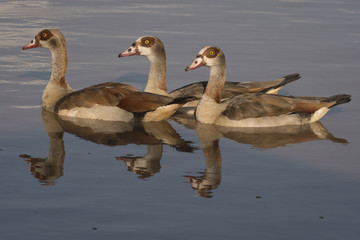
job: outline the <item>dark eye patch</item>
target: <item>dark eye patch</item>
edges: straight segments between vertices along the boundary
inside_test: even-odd
[[[217,56],[220,52],[221,51],[217,48],[215,47],[211,47],[209,48],[202,54],[208,58],[213,58]]]
[[[46,41],[52,37],[53,35],[51,31],[47,29],[46,29],[42,31],[41,31],[38,35],[40,39],[40,40],[45,41]]]
[[[155,39],[151,37],[143,37],[141,40],[141,45],[144,47],[150,47],[154,45],[155,43]]]

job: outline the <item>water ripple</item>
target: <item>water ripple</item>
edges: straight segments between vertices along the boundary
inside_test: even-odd
[[[44,80],[40,80],[26,81],[16,81],[4,80],[0,80],[0,84],[7,84],[24,85],[36,85],[40,86],[42,85],[46,85],[48,81]]]

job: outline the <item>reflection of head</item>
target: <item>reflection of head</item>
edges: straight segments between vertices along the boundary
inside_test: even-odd
[[[149,161],[145,160],[140,157],[127,157],[121,156],[123,157],[117,157],[117,160],[121,160],[122,161],[126,164],[128,171],[134,172],[135,173],[139,175],[138,177],[142,179],[148,178],[152,176],[156,173],[160,171],[161,165],[160,166],[160,161]]]
[[[159,172],[161,167],[160,162],[162,155],[163,150],[163,146],[164,145],[161,144],[157,145],[148,145],[147,148],[147,153],[143,156],[139,157],[135,157],[123,156],[115,158],[124,162],[125,162],[126,165],[129,171],[133,172],[139,175],[138,178],[143,179],[148,178],[152,176],[156,173]]]
[[[33,176],[38,179],[45,185],[55,185],[56,181],[55,180],[60,177],[63,176],[63,161],[52,161],[48,158],[32,158],[31,156],[27,155],[21,155],[20,157],[24,158],[26,162],[30,164],[30,170]]]
[[[191,184],[192,189],[199,193],[200,196],[206,198],[212,198],[212,191],[210,190],[213,190],[217,188],[221,181],[221,173],[214,173],[212,174],[206,173],[201,176],[183,176],[188,179],[187,183]]]
[[[34,158],[26,154],[20,155],[25,161],[31,165],[30,170],[35,178],[39,179],[43,184],[48,185],[55,185],[55,180],[63,175],[63,167],[65,155],[64,143],[62,137],[63,139],[63,132],[48,132],[49,140],[49,152],[48,157],[44,158]]]

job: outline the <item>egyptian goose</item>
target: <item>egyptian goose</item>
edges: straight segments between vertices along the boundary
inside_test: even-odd
[[[52,71],[50,79],[43,93],[42,100],[43,109],[54,112],[61,116],[113,121],[132,121],[135,119],[140,119],[144,121],[159,121],[168,118],[179,108],[188,101],[193,99],[176,99],[169,97],[148,93],[141,92],[129,85],[120,83],[108,82],[88,87],[78,91],[73,91],[65,79],[68,59],[68,52],[65,38],[59,30],[55,29],[44,29],[36,35],[34,39],[28,44],[23,46],[23,50],[39,47],[48,48],[52,54]]]
[[[173,97],[194,96],[200,99],[207,85],[207,81],[192,83],[183,87],[174,90],[167,94],[166,81],[166,57],[164,45],[159,38],[152,36],[144,36],[139,38],[125,51],[119,54],[119,57],[124,57],[136,55],[142,55],[147,57],[150,63],[149,75],[146,87],[144,91],[163,95]],[[300,74],[291,74],[272,81],[254,82],[226,82],[222,96],[222,98],[226,98],[235,96],[241,94],[252,92],[252,93],[256,92],[277,93],[284,85],[300,78]]]
[[[268,127],[288,125],[298,125],[315,122],[319,120],[334,106],[351,101],[351,95],[341,94],[329,97],[303,97],[283,96],[271,94],[251,93],[241,95],[221,101],[222,97],[222,89],[224,88],[226,77],[226,65],[225,56],[222,50],[217,47],[211,46],[207,46],[202,48],[193,62],[185,70],[192,70],[207,65],[210,69],[210,75],[206,89],[195,111],[195,116],[197,120],[203,123],[234,127]]]

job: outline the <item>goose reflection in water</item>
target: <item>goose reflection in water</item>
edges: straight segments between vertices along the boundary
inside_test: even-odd
[[[337,143],[348,144],[347,140],[333,136],[319,121],[311,124],[296,126],[286,126],[266,128],[237,128],[225,127],[209,124],[203,124],[183,114],[179,114],[172,117],[171,119],[183,125],[187,128],[195,130],[201,146],[204,155],[206,166],[205,172],[199,176],[189,175],[184,176],[193,189],[202,197],[208,198],[212,197],[213,190],[219,186],[221,181],[221,172],[222,162],[219,144],[219,140],[224,137],[243,144],[247,144],[254,148],[263,149],[274,148],[312,141],[327,140]]]
[[[160,171],[161,166],[160,161],[162,157],[163,149],[163,143],[175,148],[177,151],[184,152],[193,152],[198,148],[191,146],[192,142],[183,140],[179,134],[175,130],[167,121],[163,121],[159,122],[141,122],[142,126],[148,135],[149,136],[156,139],[159,143],[147,143],[147,153],[143,156],[135,156],[135,157],[127,155],[115,158],[124,162],[128,169],[130,171],[138,174],[140,179],[145,179],[152,176],[156,173]]]
[[[24,154],[20,155],[26,162],[30,164],[30,170],[33,176],[38,179],[42,184],[47,185],[53,185],[56,183],[55,180],[63,175],[63,167],[65,156],[65,151],[63,137],[64,131],[63,129],[55,118],[54,114],[47,111],[42,111],[42,119],[49,138],[49,153],[48,157],[44,158],[38,158],[32,157],[28,154]]]
[[[110,146],[116,146],[132,144],[143,145],[147,145],[147,152],[144,157],[139,157],[142,166],[142,171],[133,171],[144,176],[151,176],[160,170],[160,163],[164,143],[173,147],[178,151],[189,152],[193,152],[196,148],[192,146],[192,142],[183,140],[179,134],[175,131],[169,123],[165,121],[155,122],[116,122],[63,117],[59,116],[47,111],[42,111],[42,119],[49,137],[49,155],[45,158],[34,158],[27,154],[20,155],[25,161],[31,165],[30,169],[34,177],[38,178],[43,183],[49,185],[55,184],[55,180],[63,175],[63,167],[65,156],[65,149],[63,139],[64,132],[72,134],[82,139],[99,144]],[[124,160],[127,157],[121,157],[116,159]]]
[[[60,122],[65,130],[65,131],[73,134],[87,140],[101,144],[113,146],[133,144],[142,145],[147,145],[147,151],[145,155],[137,157],[124,156],[116,157],[117,160],[122,160],[130,171],[138,174],[140,178],[144,179],[152,176],[156,173],[160,171],[161,166],[160,161],[162,157],[163,149],[163,143],[175,148],[177,151],[186,152],[193,152],[196,148],[192,146],[190,141],[184,141],[181,137],[167,121],[149,122],[113,122],[75,118],[61,117]]]
[[[203,153],[205,158],[206,166],[206,170],[199,176],[194,176],[188,175],[184,176],[189,181],[187,181],[196,192],[198,192],[201,197],[210,198],[212,197],[212,190],[216,189],[220,185],[221,179],[221,172],[222,162],[220,150],[219,145],[219,139],[211,141],[211,140],[202,139],[200,140]]]

